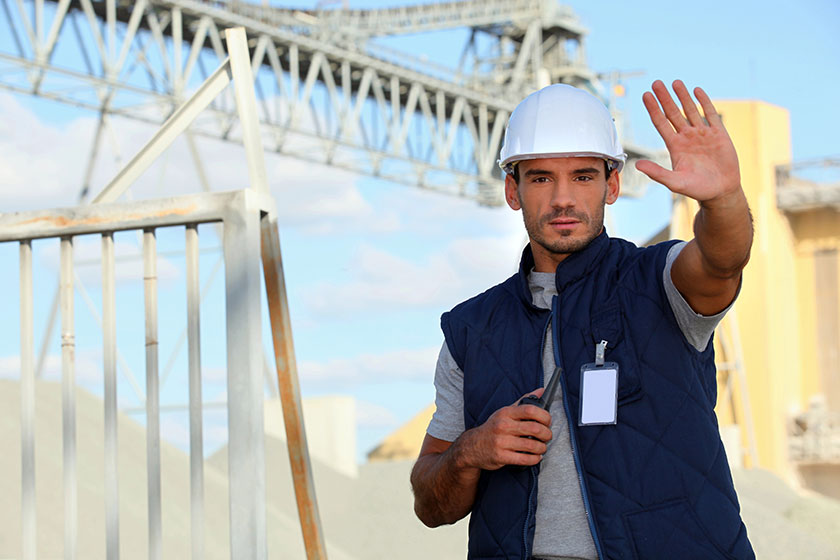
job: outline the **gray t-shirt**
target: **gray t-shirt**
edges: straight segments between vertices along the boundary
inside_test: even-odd
[[[596,560],[597,554],[589,528],[570,442],[570,434],[562,402],[562,386],[559,386],[552,405],[552,438],[541,463],[538,488],[538,503],[533,553],[535,557],[553,560],[579,559]],[[454,441],[465,429],[463,414],[463,374],[444,343],[441,349],[435,372],[436,410],[426,432],[433,437],[447,441]],[[663,272],[663,281],[668,300],[684,336],[699,351],[705,349],[716,327],[729,308],[713,316],[703,316],[694,312],[673,284],[670,272],[674,261],[686,243],[679,243],[669,250]],[[534,306],[550,310],[552,297],[557,295],[554,274],[531,271],[528,280]],[[553,340],[548,328],[542,357],[545,385],[549,381],[554,369]]]

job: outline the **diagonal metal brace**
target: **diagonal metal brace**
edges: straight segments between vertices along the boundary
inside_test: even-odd
[[[231,81],[230,59],[228,58],[220,66],[199,88],[191,97],[172,114],[149,141],[97,196],[92,203],[102,203],[115,201],[129,188],[156,159],[163,152],[176,140],[178,136],[188,128],[202,111],[212,103]]]
[[[297,505],[308,560],[326,560],[326,553],[316,499],[314,483],[304,427],[300,393],[288,306],[278,229],[276,219],[265,214],[261,221],[261,250],[278,381]]]

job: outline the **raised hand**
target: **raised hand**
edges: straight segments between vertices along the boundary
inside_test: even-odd
[[[735,149],[718,113],[707,94],[699,87],[694,89],[694,94],[705,115],[701,114],[683,82],[678,80],[673,83],[673,89],[681,103],[683,112],[679,109],[662,81],[658,80],[652,84],[653,94],[647,91],[643,95],[643,102],[655,127],[663,139],[670,155],[672,170],[668,170],[648,159],[636,162],[636,168],[672,191],[687,196],[707,205],[727,204],[732,197],[742,197],[738,159]]]

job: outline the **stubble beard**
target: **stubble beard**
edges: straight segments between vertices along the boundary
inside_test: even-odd
[[[604,204],[600,205],[595,214],[591,216],[577,212],[572,209],[557,209],[540,217],[532,216],[520,202],[524,222],[529,238],[550,253],[557,255],[566,255],[583,250],[598,236],[603,228],[604,214]],[[559,218],[569,218],[577,220],[584,226],[583,236],[572,238],[573,232],[568,230],[559,231],[560,238],[550,239],[543,233],[550,228],[549,222]]]

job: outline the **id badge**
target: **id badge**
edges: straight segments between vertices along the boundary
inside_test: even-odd
[[[602,365],[597,365],[593,363],[585,364],[581,367],[581,400],[579,426],[617,424],[617,406],[618,364],[614,362],[607,362]]]

